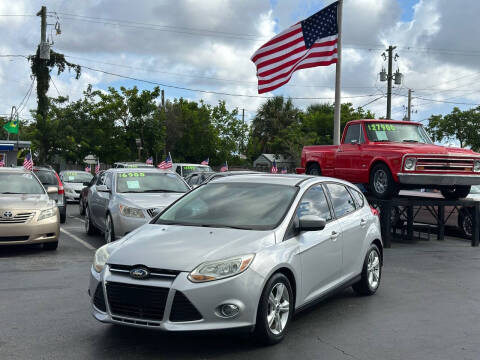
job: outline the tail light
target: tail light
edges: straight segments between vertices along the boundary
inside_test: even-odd
[[[64,194],[64,188],[62,183],[57,173],[55,171],[55,175],[57,179],[58,183],[58,193],[59,195]]]
[[[379,211],[371,206],[370,206],[372,213],[374,216],[379,216]]]

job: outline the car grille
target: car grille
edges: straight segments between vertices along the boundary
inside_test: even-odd
[[[25,223],[32,219],[36,213],[32,212],[25,212],[23,213],[18,213],[15,215],[11,217],[0,217],[0,224],[18,224]]]
[[[175,322],[181,322],[201,320],[202,316],[196,308],[182,292],[176,291],[174,298],[170,315],[170,321]]]
[[[107,297],[111,313],[114,315],[123,316],[139,319],[162,320],[164,312],[169,289],[160,287],[144,286],[113,282],[107,282],[106,286],[107,292]]]
[[[0,242],[8,242],[21,241],[25,241],[29,239],[29,236],[0,236]]]
[[[103,289],[101,284],[99,284],[96,289],[94,296],[93,301],[94,306],[99,310],[103,312],[106,312],[106,306]]]
[[[180,271],[155,268],[150,268],[143,266],[141,266],[147,268],[150,273],[150,277],[164,278],[170,280],[174,280],[180,272]],[[118,275],[125,275],[130,276],[129,274],[131,270],[138,267],[139,265],[132,266],[128,265],[109,264],[109,271]]]
[[[433,157],[422,157],[418,158],[417,157],[416,168],[417,171],[424,171],[433,172],[437,171],[446,172],[473,172],[474,158],[450,157],[439,158]]]

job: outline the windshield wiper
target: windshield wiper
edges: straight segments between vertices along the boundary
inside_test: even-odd
[[[418,141],[416,140],[410,139],[407,139],[403,140],[403,142],[414,143],[418,143]]]
[[[250,227],[236,226],[225,225],[211,224],[203,224],[198,226],[205,227],[222,228],[240,229],[243,230],[252,230],[254,229]]]
[[[12,192],[1,192],[1,194],[22,194],[24,193]]]

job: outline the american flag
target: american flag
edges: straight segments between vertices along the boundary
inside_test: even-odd
[[[276,161],[274,158],[271,170],[272,175],[273,174],[277,174],[278,172],[277,163],[276,165]]]
[[[209,163],[209,158],[208,158],[200,163],[202,164],[200,165],[208,165]]]
[[[226,161],[225,164],[224,163],[220,169],[220,172],[224,172],[228,171],[228,164]]]
[[[287,169],[286,168],[282,168],[281,173],[282,174],[287,174]]]
[[[146,164],[153,164],[153,157],[149,157],[146,161]]]
[[[292,26],[274,37],[258,49],[251,58],[257,67],[258,89],[259,94],[271,91],[287,83],[297,70],[319,66],[327,66],[337,62],[337,40],[338,36],[337,17],[337,1],[306,19]]]
[[[101,173],[100,172],[100,164],[98,159],[96,166],[95,167],[95,174]]]
[[[4,167],[5,165],[5,163],[3,159],[4,158],[0,159],[0,167]]]
[[[23,164],[24,169],[27,170],[32,171],[34,164],[33,165],[33,160],[31,154],[32,153],[28,153],[25,157]]]
[[[172,168],[172,163],[170,155],[168,155],[165,160],[160,163],[157,167],[161,169],[168,169]]]
[[[91,171],[91,170],[90,166],[86,166],[85,168],[85,172],[86,172],[90,173]]]

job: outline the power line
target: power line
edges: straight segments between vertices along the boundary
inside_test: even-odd
[[[383,95],[379,97],[361,106],[358,107],[361,108],[362,108],[368,105],[369,105],[374,102],[385,97],[385,95]]]

